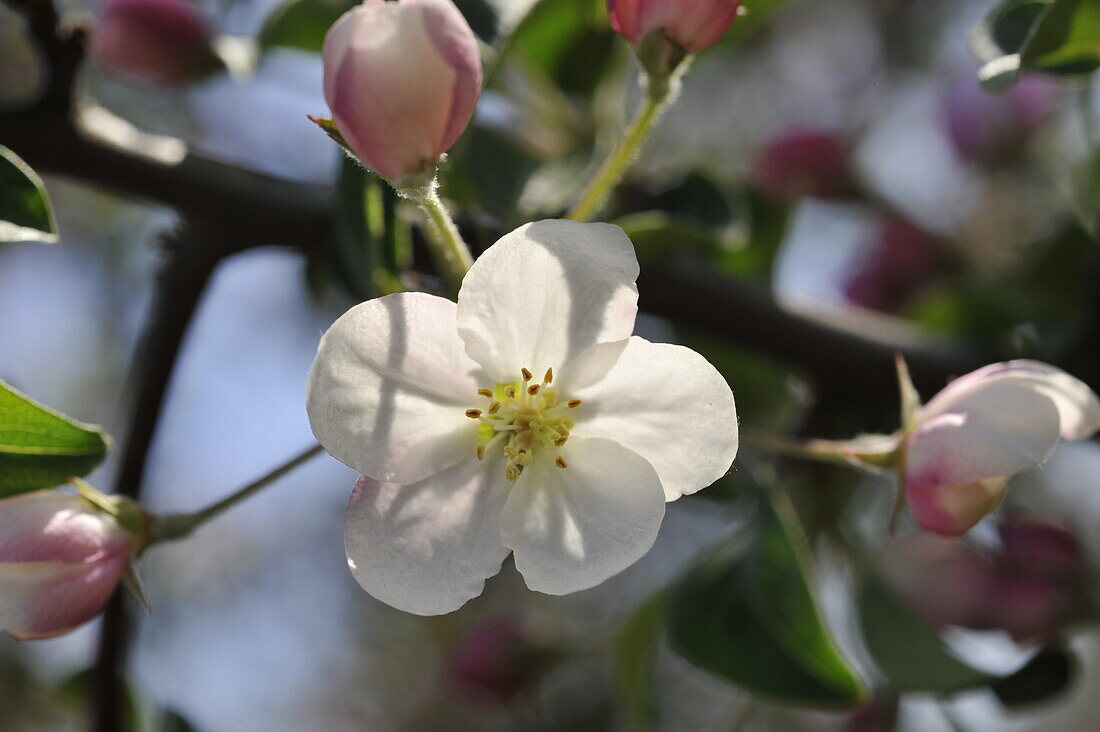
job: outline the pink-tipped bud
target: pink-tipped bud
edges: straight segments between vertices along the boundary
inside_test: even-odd
[[[70,631],[95,617],[103,608],[122,578],[134,546],[134,538],[109,516],[96,510],[81,498],[50,491],[41,491],[0,500],[0,628],[21,640],[53,637]]]
[[[330,29],[324,43],[324,92],[336,125],[347,143],[364,163],[398,185],[407,176],[430,176],[439,158],[457,141],[472,117],[481,86],[482,70],[477,39],[459,10],[448,0],[368,0],[342,16]]]
[[[157,83],[177,83],[196,77],[209,69],[213,58],[208,27],[196,5],[186,0],[108,0],[91,36],[91,54],[103,68]]]
[[[639,46],[646,37],[655,32],[660,32],[669,40],[691,53],[699,52],[713,45],[729,28],[737,16],[741,0],[608,0],[608,10],[612,28],[634,46]]]
[[[460,643],[450,664],[450,678],[455,688],[466,696],[482,702],[506,702],[534,682],[544,668],[549,655],[526,639],[517,620],[513,618],[498,618],[484,623],[477,627]]]
[[[1084,571],[1085,563],[1084,551],[1078,539],[1070,532],[1052,525],[1035,521],[1013,521],[1000,524],[998,530],[1003,549],[1003,561],[1016,571],[1051,579],[1063,579],[1075,577]]]
[[[850,275],[845,285],[845,293],[849,301],[856,305],[889,313],[895,313],[930,284],[941,271],[942,247],[934,237],[906,220],[896,217],[889,217],[880,226],[868,256],[862,260]]]
[[[945,95],[943,103],[943,119],[947,135],[961,158],[982,165],[989,165],[1012,157],[1053,113],[1059,90],[1056,81],[1035,75],[1026,75],[1011,89],[999,95],[989,93],[981,88],[974,73],[968,72],[951,84]]]
[[[805,195],[822,198],[840,197],[849,192],[853,187],[847,147],[837,135],[817,129],[794,129],[781,134],[766,145],[757,157],[752,173],[753,182],[761,189],[775,198],[788,199]]]

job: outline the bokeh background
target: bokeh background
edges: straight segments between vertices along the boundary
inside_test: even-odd
[[[1032,78],[997,98],[980,90],[967,34],[992,6],[990,0],[745,0],[749,12],[724,41],[696,61],[681,94],[604,215],[632,234],[650,282],[703,270],[780,304],[783,313],[932,354],[1036,357],[1065,366],[1097,388],[1097,250],[1080,217],[1088,202],[1081,181],[1099,108],[1082,82]],[[623,623],[706,552],[744,529],[744,495],[762,485],[790,493],[815,550],[822,606],[843,647],[865,673],[876,679],[855,623],[852,546],[874,545],[889,512],[889,484],[838,470],[782,461],[744,446],[732,474],[707,491],[672,504],[656,545],[640,563],[598,588],[561,599],[528,592],[509,562],[480,597],[452,616],[424,619],[397,612],[362,593],[345,567],[342,515],[355,475],[323,456],[185,541],[152,549],[140,564],[152,610],[138,619],[129,676],[136,709],[149,729],[252,730],[614,729],[623,722],[614,655]],[[218,269],[187,336],[149,463],[144,501],[157,512],[199,508],[279,463],[312,442],[304,407],[304,380],[321,332],[345,309],[404,273],[341,242],[311,242],[311,254],[263,247],[231,257]],[[124,385],[167,239],[182,225],[172,209],[112,193],[107,187],[47,174],[61,233],[61,244],[0,247],[0,378],[49,405],[124,437]],[[578,191],[593,157],[615,140],[639,97],[630,50],[611,34],[596,2],[572,2],[509,50],[482,96],[475,125],[446,164],[447,195],[476,248],[526,220],[557,215]],[[166,161],[189,151],[322,191],[376,185],[349,166],[304,115],[324,113],[320,57],[271,30],[275,1],[201,2],[235,71],[184,86],[156,87],[88,65],[79,81],[88,126]],[[782,324],[743,343],[728,335],[747,314],[717,297],[688,319],[640,318],[640,335],[693,346],[724,370],[747,428],[838,437],[895,426],[897,406],[891,394],[832,367],[844,354],[789,358]],[[945,635],[953,654],[995,674],[1018,668],[1050,637],[1064,638],[1079,663],[1070,685],[1042,703],[1006,707],[987,689],[950,697],[904,694],[896,724],[908,730],[1093,730],[1100,707],[1100,647],[1090,613],[1051,612],[1045,587],[1021,591],[1027,610],[1046,611],[1039,629],[1014,632],[1010,623],[954,623]],[[652,698],[660,730],[888,729],[896,698],[885,690],[863,714],[799,710],[750,696],[660,647]],[[94,624],[61,639],[23,644],[0,638],[0,730],[83,730],[97,628]],[[1083,555],[1071,592],[1092,598],[1091,568],[1100,556],[1100,445],[1063,446],[1047,466],[1016,480],[1006,507],[976,530],[966,546],[988,559],[1006,517],[1037,517],[1069,533]],[[0,106],[14,110],[35,95],[45,68],[19,16],[0,5]],[[482,37],[509,27],[527,11],[527,0],[464,4]],[[961,597],[979,580],[934,562],[914,596]],[[951,549],[900,547],[900,566]],[[95,18],[96,5],[67,1],[67,18]],[[90,481],[106,488],[116,467],[110,460]],[[419,262],[419,247],[407,223],[395,225],[414,244],[409,256]],[[387,198],[397,222],[416,218]]]

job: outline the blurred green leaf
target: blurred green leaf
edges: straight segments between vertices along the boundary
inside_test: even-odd
[[[895,689],[905,692],[926,692],[944,695],[983,686],[991,682],[991,677],[963,663],[948,653],[939,637],[937,630],[916,615],[904,605],[876,578],[868,576],[863,582],[858,598],[860,624],[867,649],[881,672],[887,677]]]
[[[638,259],[643,265],[655,263],[673,254],[690,252],[711,253],[719,247],[718,237],[708,229],[692,222],[675,218],[661,211],[646,211],[627,215],[612,222],[621,227],[634,244]]]
[[[0,497],[61,485],[73,477],[83,477],[101,463],[110,448],[110,439],[100,427],[81,423],[37,403],[0,381]]]
[[[321,52],[325,35],[337,18],[357,4],[354,0],[290,0],[276,9],[268,18],[258,34],[257,41],[261,50],[265,50],[275,47],[288,47],[317,53]]]
[[[653,675],[660,637],[663,629],[668,600],[667,593],[660,593],[641,606],[627,622],[616,641],[615,648],[615,677],[616,685],[625,713],[627,729],[642,731],[652,729],[656,711],[654,702]]]
[[[1066,690],[1078,672],[1076,660],[1066,648],[1059,646],[1048,646],[1042,649],[1021,668],[1007,677],[998,680],[991,684],[991,689],[1004,706],[1010,708],[1025,706],[1048,701]]]
[[[746,221],[739,241],[719,253],[716,260],[720,268],[730,273],[770,282],[776,256],[786,236],[791,214],[790,204],[754,190],[746,190],[744,194],[743,208],[747,212]]]
[[[1100,0],[1053,0],[1042,13],[1020,52],[1022,68],[1039,70],[1056,74],[1079,74],[1090,73],[1100,67]]]
[[[287,47],[320,53],[328,30],[341,15],[360,3],[355,0],[289,0],[270,15],[258,34],[257,41],[261,50],[277,47]],[[491,42],[495,36],[497,25],[496,12],[486,0],[454,0],[465,16],[475,34],[487,42]]]
[[[49,200],[41,180],[27,164],[8,148],[0,146],[0,242],[39,242],[52,243],[57,241],[57,229]]]
[[[671,646],[694,665],[722,677],[758,695],[786,703],[823,707],[852,707],[867,701],[867,689],[843,656],[828,631],[812,594],[809,550],[788,499],[778,494],[759,500],[752,537],[742,552],[723,550],[688,575],[674,590],[668,627]]]

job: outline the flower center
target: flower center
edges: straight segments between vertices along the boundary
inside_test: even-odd
[[[563,400],[556,388],[552,387],[553,369],[548,369],[541,383],[531,383],[534,375],[525,367],[521,372],[522,381],[498,384],[493,388],[480,388],[477,393],[491,401],[486,409],[467,409],[466,416],[480,421],[478,433],[479,441],[475,449],[477,458],[482,461],[489,450],[501,446],[507,458],[505,474],[509,481],[515,481],[525,467],[533,461],[536,448],[559,452],[554,463],[561,468],[569,467],[559,451],[567,441],[574,423],[570,412],[582,404],[580,399]]]

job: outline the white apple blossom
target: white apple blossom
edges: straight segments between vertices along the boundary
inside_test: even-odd
[[[923,529],[945,536],[957,536],[967,531],[1001,502],[1011,476],[1038,466],[1046,460],[1060,440],[1085,439],[1100,430],[1100,399],[1087,385],[1061,370],[1041,362],[1018,360],[987,366],[953,381],[917,412],[913,425],[900,437],[904,460],[903,472],[907,504]]]
[[[401,610],[427,615],[451,612],[478,594],[510,552],[530,589],[562,595],[595,586],[635,562],[651,548],[667,502],[705,487],[727,472],[737,451],[738,435],[734,398],[724,379],[704,358],[689,349],[631,337],[636,313],[638,264],[631,242],[617,226],[543,220],[507,234],[474,263],[455,302],[419,293],[392,295],[363,303],[344,314],[323,337],[308,382],[308,409],[314,433],[330,454],[362,473],[348,507],[345,531],[348,564],[359,583],[373,596]]]

